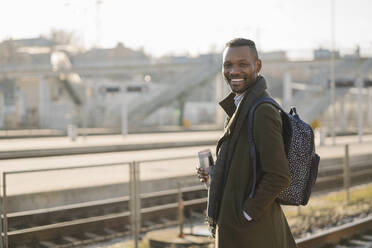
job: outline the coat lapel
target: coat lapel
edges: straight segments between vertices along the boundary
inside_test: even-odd
[[[256,83],[247,90],[243,98],[236,108],[234,102],[235,93],[232,92],[219,103],[226,113],[228,115],[229,119],[228,123],[218,141],[218,147],[222,142],[225,138],[232,134],[232,131],[235,130],[234,133],[239,133],[235,131],[240,129],[244,120],[246,117],[250,106],[254,100],[258,97],[265,91],[266,87],[266,83],[265,79],[260,75],[257,79]]]
[[[239,103],[238,107],[235,107],[234,101],[233,99],[233,103],[229,106],[233,106],[235,108],[230,107],[230,112],[232,108],[233,109],[235,110],[233,111],[230,116],[229,113],[227,113],[229,117],[229,118],[228,122],[224,130],[222,137],[230,135],[233,129],[234,125],[236,121],[242,105],[243,100]],[[234,95],[236,94],[232,93],[233,96],[236,96]]]

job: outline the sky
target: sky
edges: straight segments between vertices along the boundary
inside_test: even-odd
[[[0,40],[11,38],[15,39],[36,37],[40,35],[47,35],[51,29],[63,29],[74,32],[82,44],[87,48],[95,46],[106,47],[112,47],[121,41],[125,46],[137,49],[143,47],[146,52],[155,56],[174,54],[178,55],[185,54],[194,55],[211,51],[220,51],[228,40],[237,37],[243,37],[253,39],[262,51],[287,50],[301,53],[318,47],[331,48],[331,0],[262,0],[258,1],[240,0],[223,1],[219,0],[104,0],[0,0]],[[372,54],[372,0],[335,0],[334,10],[335,36],[335,46],[342,51],[352,51],[357,45],[361,46],[361,51]]]

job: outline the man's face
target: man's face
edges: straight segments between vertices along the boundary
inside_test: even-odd
[[[255,83],[256,79],[261,68],[261,61],[258,59],[256,59],[254,54],[249,46],[239,46],[237,47],[229,47],[225,48],[223,55],[223,66],[222,70],[225,80],[229,85],[234,93],[241,94],[249,87]]]

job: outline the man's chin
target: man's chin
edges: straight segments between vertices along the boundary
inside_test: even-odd
[[[231,90],[233,93],[240,94],[245,92],[248,88],[252,87],[255,83],[255,81],[250,83],[245,84],[243,88],[235,88],[230,85]]]
[[[232,92],[236,94],[240,94],[244,93],[247,89],[249,87],[244,87],[246,88],[238,89],[231,88]]]

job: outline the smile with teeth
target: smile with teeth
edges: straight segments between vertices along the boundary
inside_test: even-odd
[[[245,80],[243,79],[231,79],[231,82],[242,82]]]

